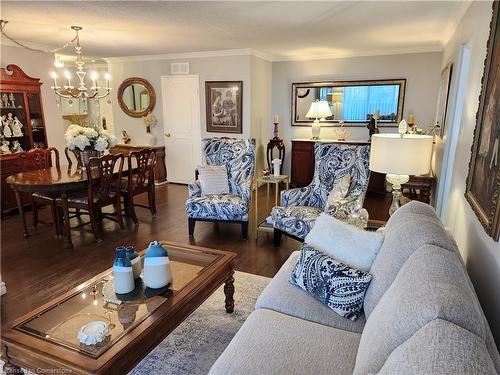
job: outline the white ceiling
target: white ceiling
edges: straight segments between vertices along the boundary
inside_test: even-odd
[[[253,49],[261,52],[273,60],[281,60],[399,53],[438,50],[446,43],[471,2],[439,1],[420,1],[316,2],[306,1],[284,2],[228,1],[224,2],[110,1],[93,2],[89,1],[54,1],[17,2],[1,1],[1,17],[9,22],[5,31],[16,39],[53,48],[63,44],[73,37],[72,25],[84,26],[80,37],[84,54],[99,57],[132,56],[235,49]],[[71,54],[72,50],[68,48],[66,53]],[[2,36],[2,43],[7,43]]]

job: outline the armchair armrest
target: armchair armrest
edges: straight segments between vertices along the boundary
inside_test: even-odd
[[[188,190],[189,198],[200,197],[201,195],[201,186],[198,180],[188,184]]]
[[[281,191],[281,205],[285,207],[294,206],[298,206],[307,205],[308,200],[309,200],[312,189],[310,186],[305,186],[307,187],[297,188]]]

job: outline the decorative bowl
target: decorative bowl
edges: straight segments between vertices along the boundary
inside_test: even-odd
[[[109,323],[102,321],[93,321],[89,323],[82,326],[78,334],[78,338],[81,343],[87,345],[94,345],[99,343],[103,341],[109,333]]]

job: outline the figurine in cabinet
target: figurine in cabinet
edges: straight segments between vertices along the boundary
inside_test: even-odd
[[[24,151],[19,142],[20,141],[14,140],[12,144],[12,152],[17,153],[22,152]]]
[[[10,93],[9,96],[9,100],[11,104],[11,107],[14,108],[15,108],[15,98],[13,93]]]
[[[6,115],[2,115],[1,118],[1,124],[3,129],[3,133],[5,138],[9,138],[12,137],[12,133],[9,122],[8,121]]]
[[[9,148],[9,141],[4,140],[1,145],[0,148],[0,153],[3,154],[10,154],[11,152]]]
[[[18,137],[23,136],[23,133],[21,129],[23,126],[22,124],[17,117],[15,115],[12,123],[12,132],[14,137]]]
[[[5,92],[2,96],[3,107],[5,108],[9,108],[9,99],[7,94]]]

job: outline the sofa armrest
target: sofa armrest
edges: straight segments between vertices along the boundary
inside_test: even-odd
[[[189,198],[200,197],[201,195],[201,186],[198,180],[188,184],[188,190]]]
[[[306,186],[306,187],[290,189],[282,191],[281,194],[281,205],[285,207],[294,206],[303,206],[307,205],[311,192],[312,188],[310,186]]]

